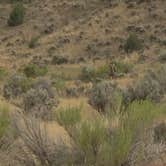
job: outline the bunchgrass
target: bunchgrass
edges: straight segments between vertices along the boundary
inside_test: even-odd
[[[66,129],[71,127],[75,125],[76,123],[80,122],[81,118],[81,107],[70,107],[66,108],[60,108],[60,109],[56,111],[56,119],[58,123],[66,128]]]

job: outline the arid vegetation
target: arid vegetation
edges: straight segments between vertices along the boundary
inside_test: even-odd
[[[166,1],[162,0],[153,1],[139,0],[69,0],[32,0],[0,0],[0,166],[126,166],[166,166],[166,160],[166,46],[166,31],[165,27],[166,13]]]

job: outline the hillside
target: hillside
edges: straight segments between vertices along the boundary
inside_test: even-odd
[[[7,123],[9,131],[4,133],[1,140],[1,134],[7,129],[1,129],[1,119],[5,119],[3,113],[0,114],[0,143],[10,145],[7,150],[0,145],[0,165],[7,166],[11,165],[26,166],[32,165],[37,166],[75,165],[114,166],[166,166],[166,138],[164,133],[166,129],[166,109],[165,105],[166,97],[166,0],[160,0],[40,0],[0,0],[0,102],[0,110],[9,110],[10,123],[2,121],[2,126]],[[64,149],[55,153],[53,140],[58,143],[62,139],[72,153],[71,161],[61,158],[66,151]],[[18,5],[23,11],[22,22],[13,26],[10,21],[12,11]],[[160,134],[163,139],[159,144],[153,141],[152,135],[148,135],[154,132],[154,128],[160,124],[164,124]],[[91,138],[84,137],[83,131],[88,135],[88,130],[91,126],[94,131]],[[119,141],[113,143],[118,146],[116,147],[101,135],[105,135],[106,131],[106,137]],[[42,141],[46,134],[49,140],[46,146]],[[107,148],[107,142],[116,152],[114,153]],[[140,133],[140,137],[134,138],[136,132]],[[84,121],[93,122],[90,127]],[[32,147],[41,147],[38,152]],[[77,159],[73,158],[74,153],[78,154]],[[137,145],[141,142],[142,149]],[[20,13],[17,19],[21,19]],[[140,152],[143,156],[137,156]],[[42,135],[43,130],[47,132]],[[79,134],[74,132],[80,130]],[[17,10],[14,17],[17,17]],[[19,150],[22,145],[22,151]],[[139,128],[146,129],[143,131]],[[75,138],[73,133],[77,135]],[[56,158],[54,162],[52,158]],[[80,140],[75,139],[80,137]]]

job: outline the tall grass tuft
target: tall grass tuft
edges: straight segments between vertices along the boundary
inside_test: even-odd
[[[58,123],[66,128],[74,126],[76,123],[80,122],[81,118],[81,106],[79,107],[70,107],[63,109],[65,108],[59,108],[61,109],[57,110],[56,115],[56,119]]]

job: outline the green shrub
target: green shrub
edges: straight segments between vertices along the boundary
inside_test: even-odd
[[[102,147],[98,162],[102,165],[120,166],[126,163],[133,141],[132,138],[132,132],[127,128],[120,127],[111,135],[109,136],[111,137],[106,139],[108,140],[105,140],[103,147]]]
[[[23,23],[24,20],[25,10],[22,4],[21,3],[17,3],[14,7],[9,17],[8,21],[8,25],[11,26],[17,26]]]
[[[105,79],[109,77],[110,70],[108,65],[101,65],[103,66],[99,66],[96,70],[95,72],[96,74],[96,79],[100,79],[98,80],[102,79]]]
[[[53,80],[52,83],[53,85],[56,89],[58,93],[61,93],[65,88],[65,80],[62,78],[57,78]]]
[[[38,36],[36,37],[32,37],[29,43],[29,48],[35,48],[37,45],[37,43],[40,37]]]
[[[155,104],[149,101],[145,101],[141,102],[136,101],[131,104],[130,104],[125,113],[125,114],[120,116],[119,124],[118,128],[112,131],[105,141],[103,141],[103,145],[100,152],[98,156],[98,160],[99,165],[103,165],[120,166],[126,163],[126,164],[130,165],[129,160],[130,162],[130,153],[132,148],[135,147],[137,142],[144,136],[146,129],[150,127],[154,121],[156,119],[161,117],[166,116],[165,108],[164,104],[162,107],[160,104]],[[136,151],[133,152],[138,153],[139,153],[139,159],[142,160],[142,155],[144,152],[144,147],[140,147],[142,148],[141,153]],[[141,146],[141,144],[138,145]]]
[[[134,34],[130,34],[126,41],[124,45],[124,49],[127,53],[135,51],[142,49],[142,45],[141,40],[137,37],[138,36]]]
[[[72,138],[80,152],[81,152],[80,163],[77,165],[95,165],[96,162],[99,165],[103,165],[120,166],[128,162],[129,157],[131,149],[139,139],[141,139],[144,134],[144,131],[153,123],[154,119],[158,118],[161,116],[166,115],[165,106],[161,108],[158,104],[154,104],[148,100],[143,102],[135,102],[129,105],[125,113],[120,116],[118,128],[110,130],[109,131],[105,125],[105,121],[103,120],[96,119],[89,121],[82,122],[74,128],[74,131],[72,131]],[[141,159],[141,153],[140,156]]]
[[[82,79],[80,80],[87,81],[97,81],[108,78],[109,77],[110,69],[109,71],[109,66],[107,65],[102,65],[95,69],[95,68],[91,66],[87,67],[83,67],[81,73],[80,78]]]
[[[57,92],[59,95],[64,94],[66,87],[66,79],[63,73],[59,73],[55,72],[56,73],[51,73],[51,79],[50,77],[53,87],[55,87]]]
[[[88,121],[82,122],[76,129],[73,138],[80,152],[82,152],[82,156],[80,165],[95,165],[96,162],[101,148],[106,138],[106,128],[104,127],[104,123],[100,120],[91,120],[93,121]]]
[[[72,126],[79,122],[80,122],[81,118],[81,107],[69,107],[69,108],[57,110],[56,114],[56,118],[59,124],[63,126],[67,129],[67,128]]]
[[[48,71],[47,66],[39,66],[34,64],[31,64],[27,65],[24,69],[24,74],[28,77],[33,77],[44,76]]]
[[[132,64],[123,62],[122,60],[122,62],[118,61],[112,61],[109,65],[109,72],[110,76],[115,77],[123,76],[123,75],[128,73],[132,70],[133,66]]]

